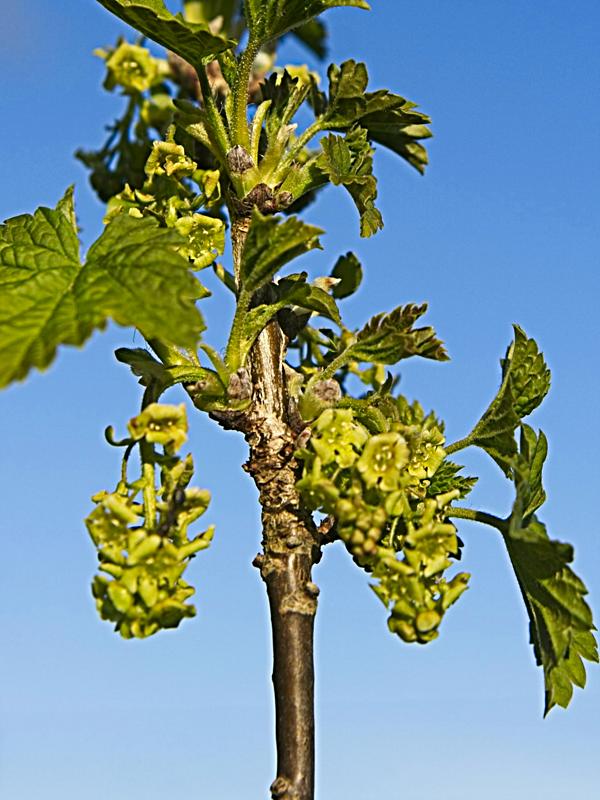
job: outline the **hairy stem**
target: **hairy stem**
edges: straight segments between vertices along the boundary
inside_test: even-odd
[[[272,627],[277,761],[277,776],[271,787],[272,798],[278,800],[314,800],[314,674],[313,639],[318,589],[311,580],[311,568],[320,558],[320,538],[310,514],[303,506],[296,490],[297,464],[293,456],[295,433],[289,419],[289,406],[284,373],[285,339],[277,323],[271,322],[259,336],[250,353],[249,364],[253,388],[252,404],[239,425],[249,443],[250,455],[246,468],[257,485],[262,513],[262,553],[254,560],[267,587]],[[238,281],[242,249],[249,225],[247,217],[231,221],[235,273]]]
[[[449,455],[453,453],[467,448],[472,445],[471,433],[469,435],[448,445],[444,448],[447,454]]]
[[[446,513],[447,517],[464,519],[479,522],[493,527],[503,533],[506,532],[508,524],[507,520],[479,510],[451,506]]]
[[[250,142],[247,117],[248,95],[248,88],[252,72],[254,61],[259,49],[259,43],[250,36],[247,46],[240,59],[238,67],[236,84],[233,88],[233,123],[232,128],[234,143],[243,146],[248,152],[250,149]]]
[[[343,368],[352,356],[351,349],[348,348],[334,358],[329,364],[320,371],[316,372],[308,381],[306,389],[308,390],[312,388],[316,383],[333,378],[339,369]]]

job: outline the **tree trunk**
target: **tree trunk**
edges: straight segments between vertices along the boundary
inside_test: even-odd
[[[278,800],[314,800],[314,678],[313,637],[318,589],[311,579],[312,566],[320,559],[320,538],[310,514],[303,506],[295,487],[298,465],[293,456],[298,430],[293,426],[294,410],[287,392],[284,364],[286,340],[278,324],[274,321],[260,335],[250,354],[249,367],[252,384],[252,402],[240,426],[249,444],[250,456],[245,468],[252,476],[258,488],[262,514],[263,552],[256,557],[255,562],[267,587],[273,636],[273,682],[274,686],[277,759],[277,775],[271,787],[272,798]],[[239,274],[243,245],[249,228],[249,218],[233,216],[231,230],[236,280]]]

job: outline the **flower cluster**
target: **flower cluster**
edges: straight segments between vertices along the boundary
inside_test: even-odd
[[[357,563],[380,581],[372,588],[391,612],[389,628],[407,642],[427,642],[438,636],[438,627],[445,611],[467,587],[468,575],[461,573],[448,582],[443,575],[454,559],[460,557],[460,544],[455,527],[446,517],[447,507],[462,493],[458,487],[437,491],[435,477],[445,458],[443,431],[433,415],[425,416],[418,404],[409,405],[402,397],[385,403],[384,413],[377,412],[378,429],[374,431],[365,414],[350,407],[328,408],[315,420],[307,446],[296,454],[303,463],[303,474],[297,485],[305,501],[311,509],[329,514],[335,519],[337,533]]]
[[[182,236],[184,243],[176,249],[191,261],[195,270],[209,266],[224,249],[225,237],[225,225],[221,219],[197,212],[198,208],[211,206],[220,203],[219,171],[215,170],[201,170],[186,153],[184,147],[174,141],[174,128],[170,128],[165,141],[155,141],[144,168],[146,180],[141,189],[134,189],[127,184],[123,190],[108,201],[105,223],[122,212],[138,218],[149,216],[159,219],[165,226],[173,228]]]
[[[130,437],[119,444],[127,446],[122,479],[114,492],[101,492],[92,498],[96,506],[85,523],[97,550],[102,574],[94,577],[92,590],[100,616],[115,623],[115,629],[125,638],[146,638],[161,629],[177,627],[183,618],[196,615],[195,608],[186,602],[195,590],[181,577],[194,554],[207,548],[213,536],[213,527],[190,539],[187,532],[190,525],[205,512],[210,500],[208,491],[188,486],[194,471],[191,455],[181,459],[175,454],[186,438],[187,424],[184,406],[172,406],[152,403],[129,422]],[[143,463],[142,477],[129,483],[125,477],[127,457],[136,443],[140,445]],[[155,464],[160,464],[160,489],[155,488]],[[154,443],[162,446],[163,453],[155,452]]]

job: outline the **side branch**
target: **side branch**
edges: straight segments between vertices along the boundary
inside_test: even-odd
[[[477,522],[493,527],[500,531],[501,533],[505,533],[508,525],[508,521],[491,514],[479,510],[451,506],[446,512],[446,516],[452,518],[459,518]]]

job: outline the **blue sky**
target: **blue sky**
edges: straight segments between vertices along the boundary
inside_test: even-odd
[[[341,189],[330,188],[305,216],[326,229],[324,253],[311,254],[302,266],[323,275],[341,253],[353,248],[365,263],[366,279],[359,295],[346,302],[348,321],[357,325],[374,313],[405,302],[429,300],[428,318],[445,341],[453,360],[446,364],[405,362],[401,390],[445,418],[449,441],[466,434],[497,389],[500,358],[516,321],[538,340],[553,371],[553,389],[530,423],[543,428],[551,444],[545,479],[549,497],[541,515],[553,536],[576,545],[575,567],[590,588],[592,606],[600,617],[600,548],[597,515],[598,307],[600,234],[599,55],[600,7],[591,0],[537,3],[424,0],[419,5],[374,0],[372,13],[338,9],[327,15],[332,33],[331,60],[365,59],[374,87],[385,86],[414,100],[434,118],[430,168],[423,179],[384,150],[375,157],[386,229],[371,240],[360,240],[355,210]],[[194,413],[190,443],[198,465],[198,483],[214,492],[206,520],[217,524],[215,543],[190,566],[199,617],[146,642],[123,642],[97,619],[88,587],[96,562],[82,523],[93,493],[116,483],[119,456],[102,442],[102,429],[111,422],[121,429],[140,401],[137,384],[112,356],[113,348],[134,343],[132,332],[112,327],[80,351],[64,348],[47,374],[37,374],[0,395],[2,439],[0,528],[2,539],[0,702],[0,794],[8,800],[158,800],[169,793],[210,800],[264,797],[274,772],[268,626],[263,586],[250,563],[260,543],[255,489],[239,468],[246,456],[243,442]],[[542,721],[542,675],[533,662],[524,610],[500,543],[493,531],[463,523],[464,567],[472,573],[471,589],[447,615],[439,640],[424,648],[404,645],[387,633],[384,610],[340,545],[329,548],[315,572],[321,591],[317,635],[318,795],[319,800],[456,799],[593,796],[600,781],[600,670],[591,666],[586,692],[577,691],[569,711],[555,710]],[[84,247],[100,232],[102,211],[72,153],[79,146],[94,147],[122,101],[101,91],[102,65],[90,52],[127,30],[94,2],[31,0],[5,8],[0,31],[3,171],[0,218],[54,203],[74,181]],[[480,479],[471,504],[504,515],[510,504],[510,489],[493,463],[467,452],[462,460]],[[205,304],[209,326],[218,327],[231,310],[213,298]],[[284,53],[291,62],[306,62],[307,54],[290,46]]]

